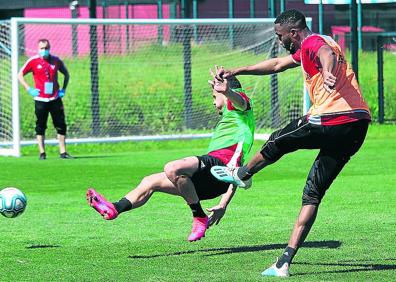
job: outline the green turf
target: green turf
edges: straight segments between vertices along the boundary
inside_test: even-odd
[[[115,221],[107,222],[100,218],[85,202],[85,191],[88,186],[94,186],[112,200],[118,199],[136,185],[143,176],[160,170],[167,161],[185,156],[205,153],[206,141],[195,141],[152,143],[126,143],[115,145],[88,145],[70,146],[68,150],[79,158],[72,160],[59,160],[55,146],[48,149],[48,160],[39,162],[35,147],[23,148],[24,158],[0,158],[1,186],[17,186],[28,196],[28,208],[20,218],[12,219],[0,218],[1,257],[0,270],[0,281],[273,281],[259,276],[261,271],[279,256],[287,241],[301,202],[301,190],[316,151],[300,151],[287,156],[255,177],[253,187],[247,191],[238,191],[221,223],[208,231],[207,236],[199,242],[189,244],[186,240],[191,226],[190,211],[182,199],[162,194],[155,194],[146,206],[123,215]],[[299,250],[291,269],[291,281],[394,281],[396,273],[396,256],[394,244],[396,217],[395,203],[396,127],[373,125],[362,149],[350,162],[332,186],[322,204],[317,221],[307,240],[306,247]],[[217,200],[203,202],[204,207],[214,206]],[[257,141],[253,150],[258,150],[263,141]]]

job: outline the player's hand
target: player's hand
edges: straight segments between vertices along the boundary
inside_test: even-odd
[[[335,91],[336,78],[332,73],[325,70],[324,69],[322,73],[323,79],[324,87],[327,92],[331,93]]]
[[[224,215],[226,211],[227,210],[223,207],[219,205],[216,205],[215,207],[205,209],[209,212],[210,212],[209,216],[208,227],[212,226],[214,224],[218,225],[220,221]]]
[[[214,72],[210,68],[210,73],[213,78],[213,80],[209,80],[208,83],[212,85],[213,89],[218,92],[221,93],[226,94],[229,89],[228,83],[227,79],[223,79],[219,80]]]
[[[33,97],[37,97],[40,93],[40,90],[35,88],[30,88],[27,90],[29,92],[27,93]]]
[[[58,92],[58,96],[59,98],[63,98],[65,95],[66,90],[64,89],[60,89]]]
[[[221,82],[217,80],[212,80],[214,81],[208,80],[208,83],[212,85],[213,89],[217,92],[224,94],[226,94],[229,89],[228,85],[228,81],[225,79]]]
[[[216,73],[215,75],[216,79],[222,81],[222,80],[227,78],[231,76],[234,76],[234,72],[231,70],[225,70],[223,66],[217,67],[219,66],[215,65],[215,69]]]

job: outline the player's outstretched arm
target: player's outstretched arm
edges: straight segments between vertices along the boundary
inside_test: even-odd
[[[205,209],[209,212],[210,212],[209,217],[209,227],[215,224],[217,225],[220,221],[224,215],[227,207],[234,195],[236,191],[236,187],[230,184],[229,188],[226,193],[225,192],[222,196],[219,204],[210,208]]]
[[[220,72],[217,74],[217,78],[220,79],[226,78],[230,76],[245,75],[267,75],[276,73],[281,72],[287,69],[292,68],[299,66],[299,65],[295,63],[290,55],[284,57],[274,58],[263,61],[254,65],[247,66],[235,68],[233,69],[227,70],[220,68]]]

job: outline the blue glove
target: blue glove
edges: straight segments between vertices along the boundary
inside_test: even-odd
[[[29,95],[33,96],[31,97],[36,97],[40,94],[40,90],[35,88],[29,88],[28,91]]]
[[[60,89],[58,92],[58,96],[59,98],[63,98],[65,95],[65,89]]]

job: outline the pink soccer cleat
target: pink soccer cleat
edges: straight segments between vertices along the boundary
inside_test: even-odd
[[[208,217],[206,216],[202,218],[200,217],[194,217],[193,220],[193,227],[191,233],[188,238],[188,241],[192,242],[195,241],[199,240],[203,237],[205,237],[205,233],[208,227]]]
[[[114,206],[111,202],[109,202],[101,195],[92,188],[89,188],[87,191],[86,196],[88,204],[101,214],[103,218],[107,220],[111,220],[115,219],[118,215],[118,213]]]

